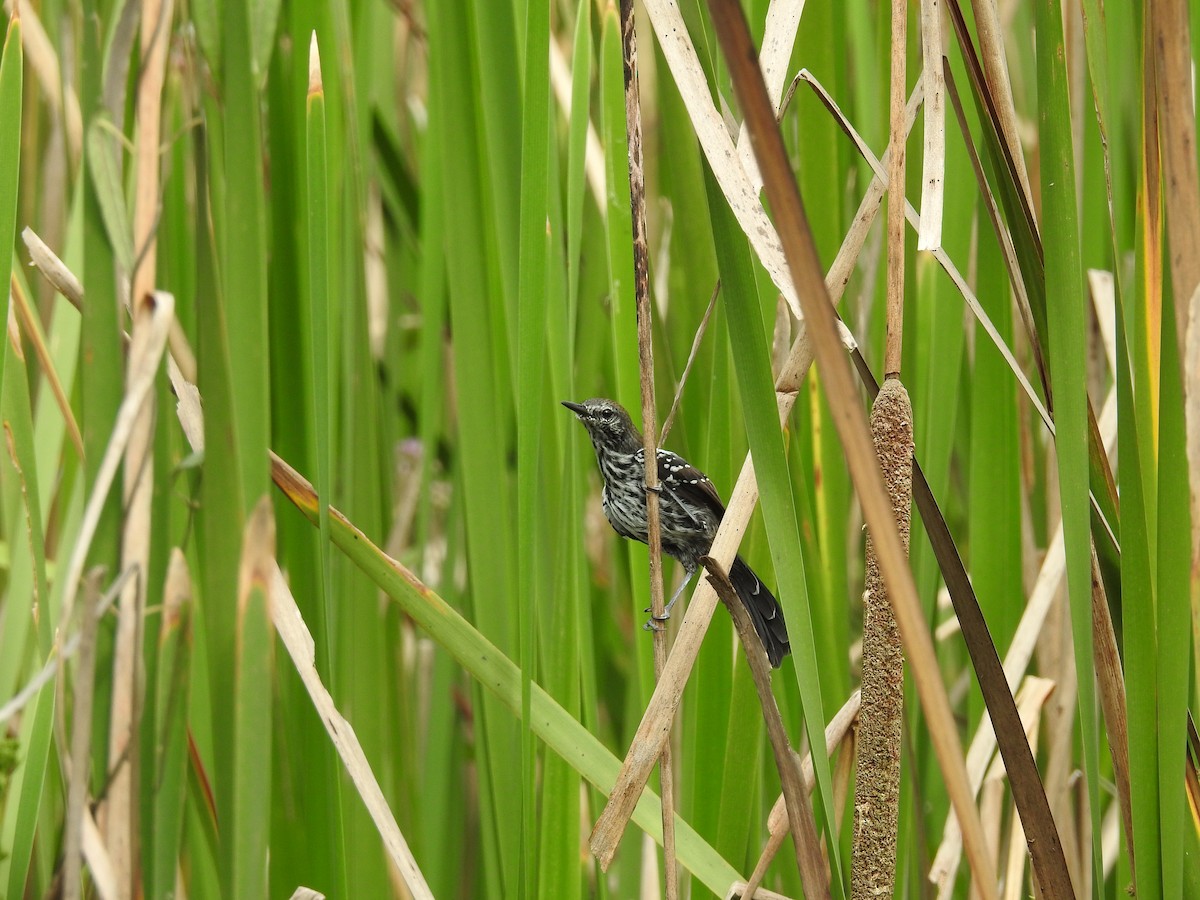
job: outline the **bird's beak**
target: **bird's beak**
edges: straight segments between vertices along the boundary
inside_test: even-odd
[[[583,404],[576,403],[569,401],[561,401],[562,405],[581,417],[585,414],[586,409]]]

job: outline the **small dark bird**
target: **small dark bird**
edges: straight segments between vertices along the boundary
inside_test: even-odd
[[[585,426],[593,443],[604,484],[602,495],[604,513],[615,531],[624,537],[648,543],[648,528],[644,452],[641,434],[624,408],[610,399],[594,398],[581,403],[563,402]],[[700,566],[699,559],[708,553],[726,509],[708,477],[675,453],[660,448],[657,453],[660,498],[659,509],[663,551],[684,565],[687,577],[667,605],[663,619]],[[785,622],[777,600],[739,555],[728,573],[737,594],[747,610],[773,667],[778,667],[790,648]]]

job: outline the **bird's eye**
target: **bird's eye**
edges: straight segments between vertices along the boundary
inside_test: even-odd
[[[604,408],[601,412],[601,416],[603,420],[607,422],[612,421],[614,414],[613,410],[610,408]]]

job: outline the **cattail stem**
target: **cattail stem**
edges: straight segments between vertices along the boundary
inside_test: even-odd
[[[892,41],[890,107],[890,151],[887,222],[887,335],[885,355],[885,377],[899,376],[901,364],[903,327],[905,206],[905,145],[907,133],[905,110],[906,84],[907,0],[892,0],[891,35]]]

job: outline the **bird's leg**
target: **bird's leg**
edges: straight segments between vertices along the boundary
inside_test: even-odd
[[[660,618],[665,619],[669,618],[671,609],[684,591],[690,583],[695,573],[691,572],[686,575],[685,579],[676,590],[669,601],[665,606],[663,616]]]
[[[673,606],[690,583],[695,573],[694,570],[686,573],[685,580],[681,583],[665,606],[662,615],[652,615],[650,619],[644,624],[643,629],[650,631],[659,630],[660,626],[656,623],[667,621],[670,617],[670,612]],[[644,612],[651,612],[651,608],[647,608]]]

